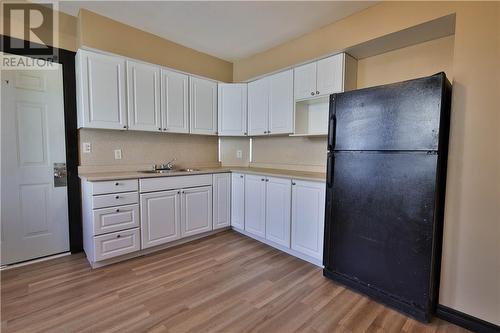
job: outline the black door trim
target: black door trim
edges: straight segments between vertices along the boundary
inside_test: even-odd
[[[64,108],[66,152],[68,207],[69,231],[70,250],[72,253],[82,252],[83,248],[82,228],[80,182],[78,176],[78,143],[77,120],[76,97],[75,58],[76,53],[68,50],[54,48],[58,53],[59,57],[55,61],[61,64],[63,68],[63,86]],[[23,41],[13,37],[1,35],[0,50],[3,51],[4,45],[12,45],[12,41]],[[9,53],[13,54],[24,55],[21,52],[17,53],[15,49],[9,49]],[[4,44],[7,42],[11,44]]]

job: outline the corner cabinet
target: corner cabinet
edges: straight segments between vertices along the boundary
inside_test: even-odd
[[[247,135],[247,83],[239,84],[226,84],[218,83],[218,134],[221,136],[243,136]]]
[[[85,128],[122,129],[127,129],[127,113],[126,88],[126,62],[124,58],[117,56],[107,55],[83,50],[79,50],[76,57],[76,71],[78,128]]]
[[[154,65],[138,62],[126,61],[127,85],[127,98],[128,120],[128,129],[132,130],[151,131],[162,131],[160,113],[160,68]]]
[[[190,128],[190,134],[217,135],[217,82],[192,76],[189,78],[190,88],[189,100]]]
[[[294,100],[293,93],[293,70],[286,70],[248,83],[248,135],[256,136],[263,135],[284,134],[293,133],[293,128]]]
[[[218,174],[213,174],[213,230],[225,227],[229,227],[231,223],[231,173],[220,173]]]
[[[238,173],[232,173],[231,176],[231,226],[244,231],[245,225],[245,175]]]

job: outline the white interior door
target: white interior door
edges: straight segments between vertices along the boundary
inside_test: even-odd
[[[54,176],[54,163],[66,163],[65,144],[63,90],[62,81],[62,65],[54,64],[57,69],[51,70],[2,70],[1,105],[1,264],[5,265],[68,251],[69,247],[67,189],[65,183],[57,183]]]

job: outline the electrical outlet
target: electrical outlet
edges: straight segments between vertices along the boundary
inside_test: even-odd
[[[83,146],[83,153],[91,153],[92,147],[91,143],[89,142],[84,142],[82,146]]]
[[[121,149],[117,149],[115,150],[114,151],[114,158],[117,160],[122,159],[122,151]]]
[[[242,150],[237,150],[236,152],[236,156],[238,159],[242,159]]]

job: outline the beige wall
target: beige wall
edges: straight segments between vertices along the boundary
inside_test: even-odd
[[[358,60],[357,87],[362,88],[401,81],[431,75],[441,71],[445,72],[450,82],[453,77],[453,60],[454,36],[450,36],[407,47],[382,54]]]
[[[79,10],[79,33],[78,38],[80,45],[94,48],[165,66],[176,69],[226,82],[232,82],[232,63],[220,59],[189,48],[108,18],[86,10]]]
[[[123,131],[92,129],[79,129],[80,145],[86,142],[92,143],[92,153],[83,153],[80,148],[80,171],[87,172],[121,170],[145,170],[155,164],[165,163],[174,158],[178,167],[211,167],[218,166],[217,145],[218,138],[214,136],[207,136],[176,134],[158,133],[135,131]],[[114,160],[114,149],[122,149],[122,160]]]
[[[337,52],[369,40],[447,15],[456,13],[456,26],[453,50],[453,100],[446,202],[444,243],[441,282],[440,303],[455,309],[499,325],[500,321],[500,116],[500,36],[500,2],[384,2],[352,16],[272,49],[235,63],[233,75],[235,81],[243,80],[330,53]]]

